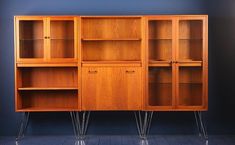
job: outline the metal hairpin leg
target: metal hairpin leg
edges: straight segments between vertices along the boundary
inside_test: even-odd
[[[200,137],[204,137],[205,141],[206,139],[206,144],[208,144],[208,137],[206,127],[202,117],[202,112],[200,111],[195,111],[194,113],[195,119],[199,134]]]
[[[139,112],[134,112],[137,126],[139,137],[140,135],[140,138],[145,140],[146,139],[151,127],[151,123],[153,114],[153,111],[149,112],[147,111],[143,111],[145,112],[137,111]]]
[[[77,112],[70,112],[70,114],[72,121],[75,137],[78,141],[85,139],[86,134],[88,126],[90,115],[90,111],[85,111],[81,113]]]
[[[29,120],[30,113],[29,112],[25,112],[22,114],[22,118],[19,131],[18,134],[18,136],[16,137],[16,141],[17,143],[20,139],[24,138],[24,135],[27,129]]]

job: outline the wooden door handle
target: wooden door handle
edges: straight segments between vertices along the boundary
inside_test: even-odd
[[[98,72],[99,71],[94,70],[94,71],[89,70],[88,73],[94,74]]]
[[[135,73],[135,71],[133,70],[126,70],[126,73]]]

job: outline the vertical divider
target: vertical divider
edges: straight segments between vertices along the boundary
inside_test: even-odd
[[[147,39],[146,33],[147,35],[146,30],[149,30],[147,29],[146,28],[146,19],[147,21],[146,17],[142,16],[141,19],[142,20],[141,35],[142,39],[141,40],[141,57],[142,55],[141,59],[142,65],[141,64],[142,70],[142,78],[143,76],[142,81],[143,81],[142,85],[141,89],[142,87],[142,95],[143,93],[142,102],[142,107],[141,105],[142,110],[145,110],[146,108],[146,101],[147,95],[146,91],[147,89],[146,85],[147,87],[147,82],[146,78],[148,77],[145,77],[149,75],[147,75],[148,73],[148,56],[147,58],[148,49],[146,43],[147,45],[146,40],[147,42],[146,37]]]
[[[204,60],[202,60],[203,64],[202,62],[203,73],[202,77],[203,81],[203,97],[202,101],[203,99],[202,105],[207,107],[204,109],[208,109],[208,96],[207,98],[208,90],[208,38],[207,40],[208,36],[208,16],[205,16],[203,19],[203,38],[202,36],[203,42],[203,49],[202,51],[203,55],[202,59]]]
[[[179,64],[177,63],[172,63],[173,67],[173,76],[174,82],[173,80],[173,85],[174,91],[173,89],[174,97],[174,106],[177,110],[177,106],[179,103]],[[173,45],[174,49],[173,47],[173,62],[177,62],[179,57],[178,54],[179,56],[179,17],[174,17],[174,31],[173,35],[174,35],[173,43],[174,41]]]
[[[46,17],[43,19],[44,29],[44,60],[47,61],[49,60],[50,54],[50,40],[48,38],[50,35],[50,18]]]
[[[81,17],[79,16],[80,17],[76,17],[76,21],[75,26],[76,27],[75,32],[75,38],[77,50],[76,53],[78,64],[78,84],[79,82],[78,87],[78,98],[79,110],[82,110],[82,69],[81,58],[82,54],[80,53],[82,53],[81,48]]]

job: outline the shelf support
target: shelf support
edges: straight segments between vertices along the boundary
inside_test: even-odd
[[[18,134],[16,138],[16,142],[17,142],[22,139],[23,139],[28,126],[28,125],[30,114],[29,112],[24,112],[23,114],[22,112],[22,117],[20,126]]]
[[[202,112],[200,111],[194,111],[194,114],[197,127],[199,133],[199,137],[203,137],[206,141],[206,145],[208,144],[208,136],[205,124],[202,116]]]
[[[151,123],[153,115],[153,111],[147,112],[149,111],[143,111],[145,112],[139,111],[135,112],[134,112],[136,123],[138,131],[139,136],[142,140],[146,140],[147,138],[147,134],[148,136],[151,127]]]
[[[74,133],[76,140],[80,141],[85,139],[88,126],[90,115],[90,111],[85,111],[83,112],[70,112],[70,114],[72,122]]]

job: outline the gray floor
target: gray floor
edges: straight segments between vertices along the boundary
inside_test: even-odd
[[[158,135],[154,136],[149,136],[148,141],[146,142],[141,141],[137,136],[88,136],[84,142],[80,143],[80,145],[205,145],[206,143],[204,140],[195,135]],[[25,138],[18,143],[18,145],[75,145],[75,141],[73,136],[26,136]],[[209,145],[235,145],[235,135],[212,135],[210,136],[209,137]],[[17,145],[14,137],[0,137],[0,145]]]

